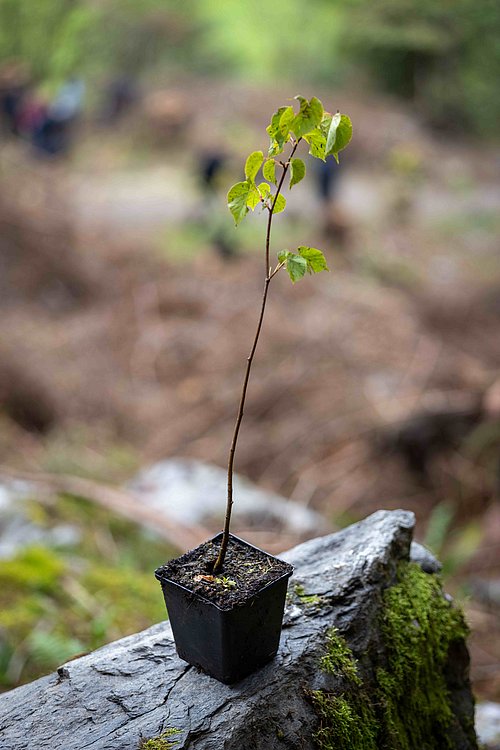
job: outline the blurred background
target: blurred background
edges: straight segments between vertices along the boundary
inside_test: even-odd
[[[292,287],[283,273],[273,281],[267,318],[254,368],[236,461],[240,476],[234,531],[276,553],[312,535],[331,532],[382,508],[407,508],[417,515],[417,536],[441,558],[447,588],[464,604],[472,630],[472,675],[477,696],[500,701],[500,150],[499,146],[500,8],[496,0],[330,0],[220,1],[194,0],[0,0],[0,687],[7,690],[51,670],[69,658],[166,617],[153,569],[218,530],[225,500],[224,471],[247,356],[260,305],[264,217],[253,214],[236,230],[224,200],[228,186],[241,178],[243,160],[250,151],[268,148],[265,128],[273,111],[297,94],[320,97],[326,109],[351,115],[355,136],[340,163],[320,168],[308,158],[306,180],[291,193],[287,212],[274,220],[273,252],[306,244],[324,249],[332,272]]]

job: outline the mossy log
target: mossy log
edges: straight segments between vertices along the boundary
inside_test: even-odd
[[[422,547],[411,542],[414,516],[406,511],[381,511],[339,533],[304,543],[283,555],[297,567],[290,586],[280,650],[274,661],[237,685],[224,686],[181,661],[176,655],[168,623],[162,623],[61,666],[56,673],[0,696],[0,750],[50,749],[161,750],[265,750],[373,750],[474,750],[477,746],[473,723],[474,707],[468,676],[469,660],[465,642],[467,631],[460,609],[443,593],[437,572],[440,566]]]

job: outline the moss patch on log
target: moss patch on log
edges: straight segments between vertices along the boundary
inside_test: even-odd
[[[457,720],[453,710],[445,669],[452,646],[466,638],[468,629],[460,610],[445,598],[439,577],[424,573],[419,566],[411,563],[401,563],[396,583],[384,591],[381,612],[381,630],[383,642],[383,653],[376,668],[376,686],[366,687],[359,673],[355,658],[344,639],[335,631],[330,631],[327,638],[326,652],[320,664],[322,670],[342,678],[343,687],[334,694],[323,691],[314,691],[311,697],[321,723],[314,740],[320,750],[376,750],[382,748],[389,750],[442,750],[454,748],[452,729]],[[469,736],[471,748],[476,746],[473,726],[462,728]]]
[[[309,594],[305,591],[304,586],[300,584],[296,584],[292,593],[287,594],[287,601],[291,602],[295,600],[300,605],[304,605],[306,608],[311,607],[316,608],[321,606],[324,602],[324,598],[316,594]]]
[[[321,725],[314,737],[316,743],[321,750],[341,750],[345,748],[351,750],[377,750],[378,746],[377,741],[379,726],[371,703],[362,695],[348,693],[338,696],[326,694],[322,691],[314,691],[313,696],[314,704],[321,720]]]
[[[353,655],[351,650],[344,639],[338,633],[337,628],[333,628],[327,633],[326,652],[319,663],[322,670],[331,674],[341,674],[352,685],[362,686],[362,681],[358,674],[357,663]]]

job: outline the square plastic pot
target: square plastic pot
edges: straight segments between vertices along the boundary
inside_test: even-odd
[[[289,570],[276,580],[267,584],[244,603],[229,609],[222,609],[210,601],[170,579],[163,572],[163,567],[155,571],[156,578],[160,581],[179,657],[223,683],[230,684],[241,680],[274,658],[278,650],[288,581],[294,569],[290,566]],[[259,549],[232,535],[233,542],[255,549]],[[216,544],[220,542],[222,534],[218,534],[212,541]],[[270,559],[277,559],[265,553]]]

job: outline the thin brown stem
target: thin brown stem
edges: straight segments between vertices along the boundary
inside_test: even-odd
[[[268,210],[269,213],[267,225],[265,249],[266,263],[266,278],[270,272],[270,242],[272,222],[274,208],[284,182],[285,177],[290,166],[290,162],[294,155],[300,139],[295,143],[288,159],[286,163],[281,163],[283,167],[283,171],[277,187],[277,191],[272,203]]]
[[[229,541],[230,525],[233,502],[233,472],[234,458],[241,424],[244,412],[247,391],[252,365],[262,327],[266,307],[269,285],[272,278],[284,265],[279,263],[273,272],[270,266],[270,241],[274,206],[281,190],[292,158],[298,145],[298,140],[293,146],[289,159],[283,166],[283,172],[277,187],[277,192],[271,205],[268,209],[269,213],[266,235],[266,270],[262,303],[256,331],[250,354],[247,359],[247,363],[240,400],[238,412],[229,452],[227,478],[227,502],[222,541],[218,556],[213,569],[214,574],[219,572],[223,566]]]
[[[227,480],[227,503],[224,528],[220,551],[216,562],[213,571],[215,573],[222,569],[227,549],[229,538],[230,525],[233,502],[233,471],[234,457],[240,428],[243,416],[247,390],[253,359],[258,342],[263,321],[266,304],[270,278],[266,276],[264,287],[263,299],[256,333],[250,354],[247,359],[247,363],[237,418],[234,430],[229,454]]]

